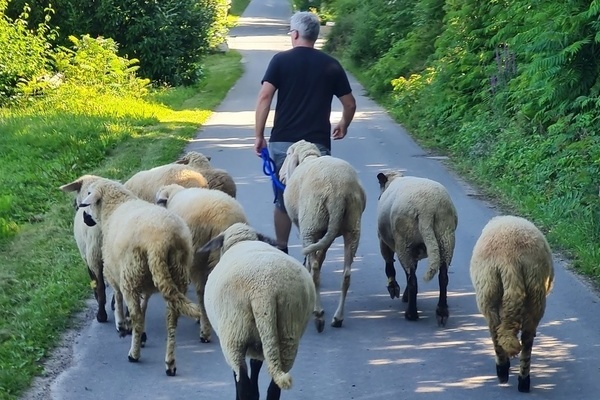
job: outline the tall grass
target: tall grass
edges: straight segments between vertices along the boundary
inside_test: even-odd
[[[84,87],[59,97],[52,97],[17,108],[0,109],[0,210],[0,228],[4,212],[10,212],[11,223],[4,226],[13,235],[0,240],[0,399],[14,399],[28,386],[32,378],[43,370],[42,362],[63,331],[70,323],[70,317],[91,294],[88,277],[72,236],[73,211],[70,197],[63,194],[57,187],[85,173],[92,173],[115,179],[125,180],[136,171],[174,160],[242,73],[239,53],[231,52],[225,54],[215,54],[206,58],[204,68],[207,77],[196,87],[168,88],[152,91],[144,97],[87,92]]]

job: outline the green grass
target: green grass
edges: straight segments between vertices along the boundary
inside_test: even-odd
[[[239,18],[243,13],[247,7],[251,0],[232,0],[231,7],[228,14],[228,24],[231,28],[236,25]]]
[[[21,109],[0,109],[0,185],[5,191],[0,197],[0,219],[4,210],[17,221],[9,227],[12,236],[0,241],[0,399],[15,399],[30,383],[32,378],[43,371],[43,361],[62,333],[72,322],[71,317],[91,295],[88,276],[72,236],[73,209],[71,196],[63,194],[57,187],[85,173],[92,173],[115,179],[126,179],[136,171],[173,161],[180,153],[242,73],[240,53],[232,52],[208,56],[205,63],[206,78],[196,87],[163,89],[152,92],[144,98],[98,96],[82,91],[70,97],[36,102]],[[3,207],[2,198],[11,199],[8,206]]]

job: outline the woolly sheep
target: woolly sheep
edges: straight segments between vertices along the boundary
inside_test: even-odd
[[[184,187],[208,187],[208,182],[205,176],[196,170],[183,165],[173,164],[167,164],[147,170],[139,171],[127,180],[123,185],[140,198],[148,202],[154,203],[156,194],[160,187],[170,184],[178,184]]]
[[[233,179],[229,173],[222,169],[213,168],[210,163],[211,158],[195,151],[189,151],[174,163],[187,165],[188,167],[198,171],[204,175],[207,179],[209,188],[222,191],[230,195],[231,197],[236,198],[237,188]]]
[[[366,194],[353,167],[345,161],[331,156],[322,156],[318,148],[315,144],[302,140],[289,147],[280,171],[280,180],[287,185],[284,192],[284,202],[287,212],[294,224],[298,227],[303,246],[303,254],[307,256],[306,261],[312,274],[317,296],[314,313],[317,331],[322,332],[324,328],[323,310],[320,299],[320,270],[328,249],[337,237],[344,236],[344,265],[340,300],[330,326],[337,327],[342,326],[346,296],[350,285],[351,267],[359,244],[362,214],[366,206]]]
[[[205,299],[208,315],[220,340],[222,351],[227,362],[233,370],[236,383],[236,398],[240,400],[258,399],[258,374],[265,359],[272,379],[268,389],[267,400],[279,400],[281,389],[290,389],[292,382],[289,372],[293,366],[301,338],[305,331],[315,302],[316,294],[310,274],[298,261],[274,247],[275,242],[259,233],[246,224],[236,223],[205,245],[200,251],[212,251],[222,248],[221,259],[209,276],[206,288]],[[246,357],[250,357],[251,375],[249,379]]]
[[[108,318],[105,308],[106,302],[106,288],[103,274],[102,245],[102,236],[99,227],[90,227],[85,224],[83,220],[83,209],[78,206],[87,194],[88,186],[99,177],[92,175],[84,175],[79,180],[59,187],[64,192],[76,192],[76,197],[74,203],[76,212],[74,218],[73,232],[75,240],[81,256],[87,267],[93,287],[96,300],[98,304],[98,310],[96,316],[97,322],[106,322]]]
[[[181,218],[159,206],[147,202],[138,198],[121,184],[107,179],[99,179],[90,185],[87,197],[82,200],[80,207],[89,207],[84,213],[84,221],[89,225],[100,223],[102,234],[105,277],[114,289],[116,302],[116,323],[123,336],[126,331],[123,319],[123,297],[129,307],[132,326],[132,342],[128,357],[132,363],[140,359],[141,338],[145,323],[145,306],[142,299],[146,302],[153,293],[159,290],[167,304],[167,348],[165,360],[167,375],[172,376],[176,375],[175,350],[175,332],[178,318],[181,313],[197,320],[201,314],[198,307],[185,296],[188,281],[186,272],[192,260],[192,238],[190,230]]]
[[[396,254],[405,272],[407,285],[402,298],[402,302],[408,302],[405,318],[412,321],[418,320],[417,303],[418,283],[417,285],[416,269],[419,260],[428,258],[428,266],[423,279],[429,282],[437,273],[439,282],[439,297],[436,313],[436,317],[439,325],[445,326],[449,315],[447,301],[448,269],[452,260],[455,244],[455,232],[458,222],[456,210],[450,197],[443,185],[432,180],[410,176],[403,176],[402,172],[391,170],[377,175],[380,186],[380,195],[377,208],[378,235],[381,254],[386,264],[385,271],[388,278],[388,290],[392,299],[399,296],[400,288],[396,280],[396,271],[394,267],[394,253]]]
[[[500,383],[507,383],[509,376],[510,358],[520,354],[520,369],[518,379],[518,391],[523,392],[530,392],[530,365],[532,348],[537,327],[545,312],[546,298],[552,288],[554,280],[553,260],[551,250],[542,232],[532,223],[524,218],[513,216],[499,216],[491,219],[484,228],[474,247],[470,265],[470,276],[475,289],[478,308],[487,320],[496,355],[496,370]],[[521,330],[521,343],[516,336]]]
[[[221,191],[202,188],[184,188],[179,185],[173,184],[161,188],[157,194],[157,203],[164,206],[170,211],[182,217],[192,232],[193,248],[199,248],[215,237],[236,222],[247,223],[247,218],[241,205],[236,199]],[[206,314],[204,303],[204,292],[207,276],[219,260],[220,254],[217,250],[211,253],[196,253],[190,266],[189,277],[194,284],[202,313],[200,336],[201,342],[206,343],[210,341],[211,331],[211,326]]]

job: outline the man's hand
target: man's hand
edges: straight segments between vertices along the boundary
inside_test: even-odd
[[[263,148],[267,147],[267,143],[264,137],[260,137],[262,138],[255,138],[254,148],[256,155],[260,157],[261,156],[261,152]]]
[[[345,124],[344,124],[340,122],[336,126],[333,131],[332,136],[334,140],[337,140],[342,139],[346,136],[347,132],[347,128],[346,128]]]

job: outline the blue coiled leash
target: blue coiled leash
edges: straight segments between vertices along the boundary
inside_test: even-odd
[[[274,203],[276,202],[277,196],[277,189],[284,191],[285,189],[285,185],[279,181],[276,172],[276,166],[274,160],[270,158],[269,152],[266,147],[261,150],[261,157],[263,161],[263,173],[271,178],[274,196]]]

